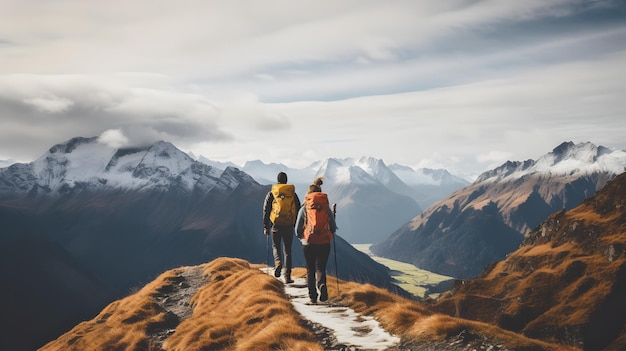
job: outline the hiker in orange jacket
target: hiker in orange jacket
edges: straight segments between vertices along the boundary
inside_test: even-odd
[[[265,200],[263,208],[264,222],[264,235],[272,235],[272,242],[274,262],[274,274],[277,278],[281,276],[281,272],[284,263],[284,268],[283,277],[286,284],[294,283],[291,277],[292,263],[291,249],[293,240],[293,234],[297,211],[301,205],[300,201],[295,191],[295,187],[291,184],[287,184],[287,174],[281,171],[277,176],[277,182],[267,194]],[[281,241],[283,245],[283,250],[284,262],[281,258]],[[282,204],[282,210],[277,208],[278,204]]]
[[[336,222],[328,201],[327,195],[321,191],[321,186],[323,183],[323,178],[319,177],[309,186],[303,206],[300,208],[296,222],[296,235],[301,240],[303,247],[303,253],[306,261],[307,269],[307,283],[309,292],[309,296],[312,303],[317,303],[318,295],[320,301],[326,301],[328,298],[328,293],[326,281],[326,267],[330,252],[332,239],[337,229]]]

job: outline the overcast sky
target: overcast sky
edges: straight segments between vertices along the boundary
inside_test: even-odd
[[[118,146],[145,144],[160,140],[170,141],[181,149],[219,161],[243,162],[258,159],[299,168],[324,158],[371,156],[415,167],[446,168],[458,174],[476,174],[510,160],[536,159],[564,141],[588,142],[626,150],[626,1],[553,0],[337,1],[191,1],[187,0],[167,1],[0,0],[0,160],[30,162],[46,152],[50,146],[76,136],[101,136],[103,141]]]

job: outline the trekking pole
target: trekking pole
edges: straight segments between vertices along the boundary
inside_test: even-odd
[[[267,247],[266,251],[267,253],[267,268],[266,273],[269,274],[270,270],[269,266],[270,258],[270,239],[269,237],[270,235],[264,233],[265,237],[266,235]]]
[[[339,286],[338,269],[337,260],[336,249],[336,245],[335,236],[337,235],[333,235],[334,256],[335,265],[336,275],[337,295],[339,295]],[[332,210],[334,219],[336,220],[336,204],[335,202],[332,206]]]

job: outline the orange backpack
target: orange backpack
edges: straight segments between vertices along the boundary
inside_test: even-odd
[[[326,244],[332,242],[332,233],[330,229],[329,212],[329,203],[327,194],[319,192],[314,192],[306,195],[304,203],[306,214],[304,228],[304,238],[308,243],[315,244]]]

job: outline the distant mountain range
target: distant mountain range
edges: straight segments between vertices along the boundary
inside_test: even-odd
[[[317,177],[325,177],[323,191],[329,194],[330,201],[337,204],[337,221],[340,233],[348,242],[355,244],[377,242],[401,226],[431,203],[468,184],[464,179],[452,175],[445,170],[418,169],[414,170],[407,166],[395,165],[387,166],[383,160],[370,157],[360,158],[331,158],[316,162],[306,168],[294,169],[282,164],[266,164],[260,161],[248,161],[242,169],[262,184],[272,184],[276,182],[276,175],[280,172],[287,172],[290,183],[294,183],[301,199],[303,199],[308,185]]]
[[[607,181],[626,170],[626,151],[613,150],[590,143],[579,143],[565,142],[551,152],[535,160],[508,162],[497,168],[483,173],[474,183],[455,192],[447,198],[436,203],[385,239],[370,248],[377,255],[411,263],[421,268],[459,278],[470,278],[478,275],[487,264],[504,258],[519,246],[525,233],[536,226],[549,215],[563,209],[571,209],[603,187]]]
[[[278,172],[288,173],[290,181],[304,189],[318,176],[328,176],[334,181],[345,182],[351,179],[368,178],[363,182],[372,184],[377,182],[395,192],[408,196],[418,203],[421,208],[426,208],[436,201],[465,186],[470,184],[469,180],[450,174],[446,169],[434,169],[424,168],[414,169],[408,166],[396,164],[387,166],[383,160],[370,157],[363,157],[359,158],[331,158],[314,162],[310,166],[303,168],[291,168],[283,164],[266,164],[258,160],[246,162],[242,169],[261,184],[272,184],[276,182],[276,176]],[[343,174],[328,174],[324,167],[330,162],[341,165],[342,169],[338,171]],[[200,157],[199,161],[212,165],[218,165],[223,164]]]
[[[267,262],[267,242],[262,230],[262,202],[270,186],[261,185],[243,171],[232,167],[221,169],[198,162],[169,143],[160,142],[140,148],[115,149],[101,143],[95,138],[75,138],[55,146],[32,163],[16,164],[0,169],[0,274],[13,279],[0,290],[0,326],[0,349],[32,349],[80,321],[95,314],[106,304],[149,280],[162,271],[182,265],[200,264],[222,256],[237,257],[258,263]],[[393,289],[388,270],[338,237],[336,241],[340,267],[339,276],[344,279],[366,282]],[[300,243],[296,240],[293,247],[295,265],[304,266]],[[20,337],[22,330],[29,330],[30,338]],[[14,343],[26,341],[32,344],[17,347]],[[328,271],[335,271],[334,261],[330,261]]]

